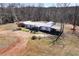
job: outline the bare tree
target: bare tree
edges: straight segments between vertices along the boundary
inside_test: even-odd
[[[37,21],[41,20],[42,13],[42,9],[43,5],[42,3],[39,3],[36,11],[36,16],[35,14]]]
[[[12,14],[15,18],[15,20],[13,21],[16,21],[18,22],[18,20],[15,12],[15,8],[16,4],[14,3],[10,3],[12,4],[9,4],[10,9],[11,7]]]
[[[77,20],[78,16],[78,7],[76,3],[75,4],[74,10],[74,14],[73,25],[73,29],[72,27],[73,33],[75,33],[76,29]]]
[[[63,33],[64,31],[64,23],[65,19],[64,16],[67,11],[66,9],[61,9],[63,10],[59,9],[60,10],[59,13],[61,10],[61,14],[63,14],[59,16],[61,17],[60,20],[61,25],[60,32],[61,32],[56,39],[56,40],[53,41],[53,43],[56,42]],[[57,4],[56,6],[59,8],[64,8],[69,6],[69,4],[65,3],[60,3],[62,4],[58,3]]]

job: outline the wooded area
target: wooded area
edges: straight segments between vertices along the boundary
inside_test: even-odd
[[[55,4],[54,8],[53,6],[49,7],[44,7],[44,4],[43,3],[39,3],[37,4],[38,6],[37,7],[33,5],[32,5],[29,3],[26,7],[25,4],[20,3],[22,4],[18,3],[0,3],[0,24],[13,23],[11,22],[20,21],[24,21],[28,20],[35,21],[48,21],[61,22],[70,23],[74,25],[75,27],[75,24],[79,25],[79,19],[78,21],[79,17],[79,13],[78,9],[79,11],[79,7],[76,3],[75,6],[68,6],[71,4],[67,3],[59,3]],[[61,21],[62,18],[63,21]]]

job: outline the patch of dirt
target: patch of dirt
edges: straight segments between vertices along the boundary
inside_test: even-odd
[[[19,55],[23,49],[25,49],[27,46],[28,38],[30,35],[31,34],[19,31],[11,31],[7,30],[9,31],[4,31],[0,32],[0,34],[3,34],[8,36],[8,34],[10,38],[11,35],[16,37],[15,40],[17,41],[13,42],[6,47],[2,48],[0,48],[0,55]],[[11,37],[10,39],[12,39]],[[27,35],[28,35],[28,36],[27,37]]]

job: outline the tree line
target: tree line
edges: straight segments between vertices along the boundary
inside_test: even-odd
[[[55,6],[48,7],[44,7],[44,4],[42,3],[38,3],[38,6],[36,7],[33,5],[28,4],[26,7],[24,4],[16,3],[0,3],[0,24],[12,23],[18,21],[29,21],[27,20],[36,21],[50,21],[59,22],[70,23],[74,25],[74,24],[79,25],[79,6],[77,5],[73,6],[69,6],[71,5],[67,3],[59,3],[55,4]]]

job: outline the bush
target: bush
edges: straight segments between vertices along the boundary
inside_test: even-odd
[[[36,36],[32,36],[31,39],[34,40],[38,38]]]

